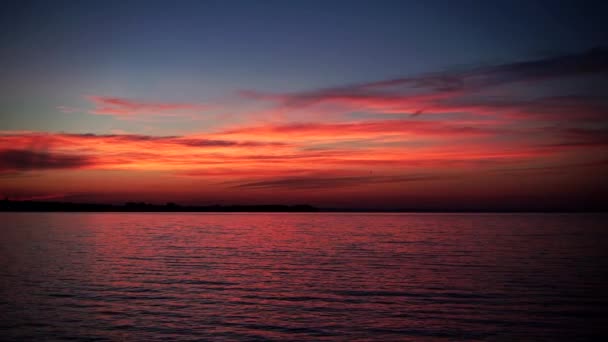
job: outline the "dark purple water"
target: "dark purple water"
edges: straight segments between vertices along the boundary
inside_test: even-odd
[[[589,340],[598,335],[606,321],[608,262],[605,248],[608,237],[608,215],[511,214],[252,214],[110,213],[0,213],[0,340],[114,340],[137,341],[193,340],[376,340],[380,341],[469,340],[511,341],[524,340]]]

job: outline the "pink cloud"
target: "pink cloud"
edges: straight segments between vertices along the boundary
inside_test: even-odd
[[[96,96],[86,96],[96,107],[90,113],[102,115],[125,116],[147,115],[164,116],[169,116],[173,117],[177,116],[192,115],[208,109],[211,106],[195,103],[154,102],[147,102],[118,97]]]

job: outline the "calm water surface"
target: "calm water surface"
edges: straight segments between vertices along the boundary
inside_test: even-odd
[[[2,340],[118,340],[141,341],[189,340],[377,340],[381,341],[470,340],[510,341],[521,340],[583,340],[595,338],[606,321],[607,298],[604,279],[608,277],[605,245],[608,237],[608,215],[510,214],[257,214],[153,213],[0,213],[0,335]]]

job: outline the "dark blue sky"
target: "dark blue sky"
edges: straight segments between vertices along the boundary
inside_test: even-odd
[[[24,128],[41,119],[41,114],[59,105],[83,105],[82,94],[99,94],[178,101],[208,100],[242,89],[277,91],[301,90],[439,71],[446,69],[498,63],[577,51],[604,44],[608,39],[602,15],[608,12],[605,4],[553,1],[201,1],[4,1],[0,13],[1,67],[3,82],[0,94],[3,115],[12,115],[5,128]]]
[[[69,73],[82,79],[81,86],[93,87],[86,78],[97,78],[99,74],[116,75],[135,86],[164,76],[209,79],[216,83],[214,92],[236,87],[307,88],[323,85],[366,81],[460,66],[524,59],[535,56],[576,51],[605,43],[607,38],[602,21],[608,6],[556,1],[303,1],[46,1],[37,2],[2,3],[2,65],[10,75],[23,68],[57,77]]]

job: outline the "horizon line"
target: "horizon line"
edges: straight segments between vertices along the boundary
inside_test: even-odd
[[[608,208],[600,208],[596,207],[582,208],[547,207],[543,208],[517,208],[513,207],[493,208],[481,208],[477,207],[465,208],[427,207],[393,208],[363,208],[349,207],[343,208],[319,207],[308,204],[239,204],[223,205],[219,204],[205,205],[182,205],[172,202],[168,202],[164,204],[157,204],[142,202],[126,202],[122,204],[66,202],[61,201],[11,200],[7,198],[0,200],[0,212],[219,212],[292,212],[349,213],[608,213]]]

